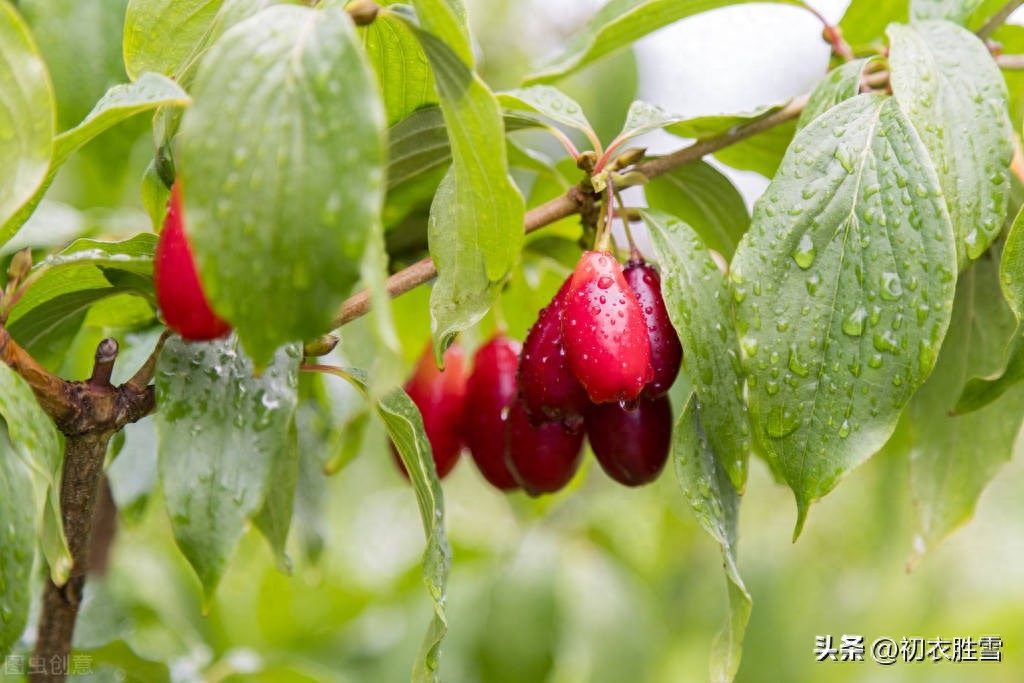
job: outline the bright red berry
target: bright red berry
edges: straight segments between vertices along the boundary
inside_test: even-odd
[[[562,319],[563,337],[570,367],[594,403],[629,401],[636,398],[653,376],[650,341],[643,312],[635,296],[624,278],[621,266],[610,254],[590,251],[583,254],[573,275]]]
[[[506,452],[507,464],[515,479],[529,495],[534,496],[559,491],[570,481],[578,468],[581,460],[583,437],[582,431],[570,432],[557,422],[545,422],[536,426],[532,425],[522,400],[513,401],[508,413],[506,428],[507,448]]]
[[[634,410],[627,410],[616,404],[593,405],[586,415],[586,429],[588,438],[596,458],[604,471],[613,479],[627,486],[640,486],[656,479],[667,460],[671,441],[672,423],[671,405],[667,395],[652,399],[641,396]]]
[[[630,262],[624,270],[624,277],[636,296],[646,321],[651,347],[651,361],[654,372],[653,378],[643,390],[646,395],[652,397],[663,395],[670,389],[679,371],[683,355],[683,350],[677,333],[670,320],[661,291],[661,282],[658,270],[642,260]]]
[[[545,422],[562,422],[569,430],[578,431],[582,425],[584,413],[590,402],[584,389],[570,369],[568,358],[562,339],[562,316],[572,279],[570,275],[553,299],[540,313],[536,322],[529,331],[524,342],[518,370],[519,395],[524,407],[534,423]]]
[[[232,328],[212,310],[202,290],[191,249],[185,234],[180,182],[176,181],[173,185],[166,218],[156,246],[154,258],[154,282],[157,301],[167,325],[187,341],[204,341],[226,336]]]
[[[429,343],[418,362],[413,375],[405,385],[405,390],[420,411],[427,437],[430,443],[438,477],[442,478],[448,474],[457,462],[463,442],[463,428],[462,422],[467,389],[468,372],[462,348],[455,342],[444,353],[445,370],[441,371],[437,367]],[[392,445],[396,460],[403,473],[405,469]]]
[[[520,347],[519,342],[498,334],[481,347],[475,355],[473,371],[468,381],[464,418],[465,440],[473,458],[484,477],[498,489],[507,490],[517,488],[517,483],[508,468],[505,457],[505,425],[507,410],[516,393],[516,372]]]

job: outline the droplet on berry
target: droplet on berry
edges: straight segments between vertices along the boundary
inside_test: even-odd
[[[507,410],[516,393],[516,373],[520,348],[519,342],[498,334],[477,350],[474,361],[474,367],[468,381],[464,417],[465,441],[475,462],[485,479],[498,489],[507,490],[519,487],[505,461],[505,425]]]
[[[581,460],[583,437],[582,431],[570,432],[557,422],[545,422],[538,425],[533,425],[521,400],[514,400],[509,409],[506,426],[507,448],[506,452],[507,464],[515,479],[529,495],[534,496],[559,491],[570,481],[578,468]]]
[[[604,471],[614,480],[628,486],[640,486],[655,480],[663,468],[668,456],[671,441],[672,421],[671,407],[668,395],[652,399],[645,397],[640,398],[635,409],[627,410],[617,404],[603,404],[591,406],[586,415],[586,433],[596,458]]]
[[[624,277],[636,296],[646,321],[651,347],[651,361],[654,372],[653,378],[644,389],[644,393],[651,397],[663,395],[670,389],[679,371],[683,355],[683,350],[677,333],[670,320],[661,291],[661,281],[659,272],[651,265],[641,260],[630,262],[624,270]]]

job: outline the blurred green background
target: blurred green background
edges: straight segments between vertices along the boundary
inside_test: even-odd
[[[154,489],[154,437],[150,419],[130,429],[110,473],[122,514],[107,577],[91,581],[76,640],[93,658],[93,680],[173,681],[406,681],[432,610],[418,568],[424,541],[414,497],[392,462],[382,430],[371,423],[363,439],[332,446],[356,457],[329,480],[319,476],[322,453],[310,444],[292,541],[293,575],[280,573],[264,540],[249,532],[206,613],[197,581],[174,545],[158,489]],[[658,483],[635,491],[612,484],[589,458],[568,491],[537,501],[494,493],[466,461],[444,483],[450,538],[454,551],[442,669],[445,682],[678,682],[706,680],[710,642],[726,620],[725,586],[718,547],[694,521],[669,466]],[[882,455],[856,471],[833,493],[813,507],[801,540],[790,543],[795,510],[789,491],[773,482],[763,462],[754,463],[741,511],[739,563],[755,603],[737,681],[837,681],[1024,681],[1024,465],[1018,457],[984,494],[974,519],[910,570],[912,506],[904,463]],[[100,138],[74,157],[20,243],[60,246],[78,234],[123,235],[150,229],[137,189],[153,150],[146,122],[139,117]],[[19,4],[47,58],[58,95],[61,128],[74,126],[109,85],[125,81],[119,48],[125,1],[23,0]],[[484,75],[494,88],[513,87],[536,59],[592,12],[593,1],[542,9],[543,3],[469,2]],[[1003,637],[1002,663],[899,663],[815,662],[815,636],[862,635],[868,645],[878,637],[966,638],[993,635]],[[634,55],[626,52],[575,78],[563,88],[581,102],[604,140],[615,134],[641,80]],[[564,265],[531,250],[501,302],[501,317],[519,339],[565,274]],[[422,288],[395,303],[409,367],[428,338],[427,291]],[[66,377],[86,375],[95,339],[112,330],[86,325],[62,368]],[[333,380],[326,380],[337,425],[360,414],[362,400]],[[369,366],[368,331],[362,322],[344,328],[342,350],[350,361]],[[152,331],[118,329],[126,355],[145,353],[155,340]],[[463,341],[472,349],[495,325],[493,315]],[[676,410],[686,394],[683,379],[672,393]],[[537,200],[552,188],[535,187]],[[136,362],[124,357],[124,372]]]

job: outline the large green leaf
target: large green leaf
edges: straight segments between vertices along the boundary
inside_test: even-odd
[[[921,136],[934,162],[957,237],[958,264],[963,268],[986,251],[1002,227],[1007,211],[1010,188],[1009,166],[1013,153],[1013,136],[1007,108],[1007,93],[1004,81],[985,44],[966,29],[945,21],[925,21],[906,26],[894,24],[887,29],[891,40],[890,79],[894,95]]]
[[[702,420],[707,429],[707,437],[736,489],[742,491],[746,482],[748,457],[751,449],[749,418],[743,394],[743,381],[739,359],[739,345],[732,322],[729,293],[726,278],[712,259],[700,237],[689,225],[666,213],[651,211],[643,215],[661,266],[663,293],[671,320],[683,343],[685,367],[702,406]]]
[[[262,510],[271,487],[284,483],[276,480],[281,459],[295,456],[290,432],[297,399],[297,377],[301,351],[296,344],[277,350],[272,362],[259,376],[255,375],[253,362],[240,350],[236,338],[207,343],[186,343],[172,336],[161,353],[156,373],[158,452],[158,468],[175,539],[199,577],[209,601],[244,530],[247,519]]]
[[[25,24],[14,9],[5,1],[0,0],[0,92],[2,96],[0,111],[0,227],[0,245],[9,240],[18,226],[9,227],[8,222],[33,196],[43,183],[48,170],[56,122],[54,96],[45,65]]]
[[[224,0],[131,0],[127,7],[123,40],[124,61],[129,78],[135,80],[147,71],[173,76],[181,73],[194,53],[196,46],[201,43],[210,31]]]
[[[740,662],[743,639],[752,608],[752,600],[739,574],[736,556],[738,517],[740,497],[713,447],[703,423],[704,409],[695,394],[691,394],[674,427],[672,442],[672,455],[677,476],[689,504],[702,527],[721,547],[728,592],[729,612],[728,623],[714,639],[710,656],[711,682],[716,683],[728,683],[732,681]]]
[[[570,74],[606,55],[630,45],[640,38],[661,28],[684,18],[717,8],[751,2],[763,2],[767,0],[611,0],[597,12],[583,29],[572,38],[564,51],[552,61],[542,67],[541,71],[530,76],[525,80],[532,83],[552,82]],[[777,0],[783,4],[801,4],[790,0]]]
[[[405,21],[389,11],[381,11],[370,25],[359,29],[363,44],[382,91],[389,126],[393,125],[418,109],[438,103],[433,76],[425,54],[412,30]]]
[[[742,196],[729,179],[711,165],[702,161],[685,165],[671,172],[652,179],[644,188],[649,207],[667,212],[682,220],[693,228],[707,246],[730,260],[739,242],[749,225],[750,216]]]
[[[189,104],[189,97],[175,82],[157,74],[145,74],[135,83],[112,86],[98,102],[93,109],[78,126],[62,133],[53,140],[52,158],[44,180],[31,197],[0,229],[0,244],[5,243],[31,216],[63,164],[74,152],[105,131],[128,118],[142,112],[150,111],[162,106],[179,107]]]
[[[439,659],[441,642],[447,631],[445,609],[447,581],[451,563],[451,551],[445,531],[445,518],[443,494],[434,464],[430,443],[426,436],[419,410],[406,393],[399,389],[376,402],[376,413],[393,441],[412,484],[418,503],[427,543],[423,556],[423,577],[434,606],[434,616],[423,641],[413,673],[413,681],[440,681]],[[357,370],[347,370],[343,375],[361,391],[366,392],[367,382],[365,374]]]
[[[965,415],[953,416],[950,412],[966,378],[972,375],[983,375],[998,369],[1004,345],[1014,326],[1013,316],[999,295],[996,261],[984,256],[961,276],[949,331],[932,376],[919,390],[902,418],[901,428],[909,431],[910,480],[915,504],[915,527],[914,554],[920,556],[970,517],[983,490],[1013,453],[1013,447],[1024,413],[1024,387],[1016,386],[985,407]]]
[[[748,397],[756,439],[795,493],[798,510],[796,534],[801,530],[810,502],[830,491],[844,474],[878,450],[892,433],[902,408],[931,371],[949,321],[957,270],[954,237],[938,181],[923,143],[893,97],[865,94],[843,102],[820,116],[798,134],[775,179],[755,205],[751,228],[737,250],[731,273],[744,370],[748,377]]]
[[[859,94],[863,76],[868,66],[879,57],[870,57],[845,63],[829,72],[816,87],[810,96],[801,113],[798,123],[799,128],[804,127],[816,117],[836,105]]]
[[[35,518],[36,505],[33,497],[32,478],[22,462],[11,453],[4,437],[0,435],[0,518],[4,525],[4,537],[0,549],[0,657],[5,657],[10,651],[11,646],[19,639],[26,625],[31,598],[30,577],[35,554],[35,540],[37,533]]]
[[[432,205],[429,232],[430,251],[438,271],[438,279],[431,296],[432,325],[437,359],[457,333],[471,325],[487,310],[500,284],[504,281],[518,258],[523,239],[524,206],[522,196],[509,176],[501,111],[494,96],[461,55],[459,37],[465,32],[452,23],[457,13],[440,0],[417,0],[414,4],[424,30],[414,30],[432,66],[452,152],[453,164]]]
[[[984,0],[910,0],[910,17],[913,21],[936,20],[946,20],[960,24],[964,24],[974,11],[980,7]]]
[[[379,219],[383,199],[384,165],[384,115],[375,81],[349,17],[340,10],[315,10],[293,6],[273,6],[231,28],[215,43],[199,68],[192,92],[194,104],[182,118],[178,162],[188,226],[204,288],[215,309],[235,326],[243,345],[259,366],[283,343],[322,335],[357,279],[368,233]]]

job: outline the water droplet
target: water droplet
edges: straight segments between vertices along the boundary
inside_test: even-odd
[[[901,279],[897,273],[893,272],[883,272],[881,278],[881,298],[887,300],[895,300],[902,296],[903,291]]]
[[[807,269],[813,264],[816,252],[813,242],[809,233],[805,233],[801,238],[796,248],[791,254],[794,261],[803,269]]]
[[[779,405],[774,405],[769,412],[766,427],[769,436],[776,438],[782,438],[794,432],[800,425],[800,421],[796,414],[790,409]]]
[[[597,284],[600,289],[608,289],[612,286],[613,282],[613,278],[609,276],[602,276],[598,279]]]
[[[861,306],[859,306],[845,318],[842,323],[842,329],[845,334],[852,336],[859,336],[863,333],[864,321],[867,316],[867,311]]]

